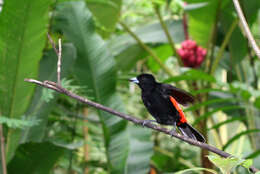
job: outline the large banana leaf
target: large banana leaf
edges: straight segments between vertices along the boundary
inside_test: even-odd
[[[86,0],[87,4],[89,9],[96,18],[99,24],[100,24],[105,27],[105,29],[111,31],[114,29],[120,14],[121,7],[122,3],[122,0]],[[102,10],[102,14],[101,12]]]
[[[27,108],[35,87],[24,82],[24,78],[33,78],[37,77],[38,67],[39,60],[40,60],[45,43],[47,31],[48,17],[48,8],[52,0],[25,0],[21,1],[9,0],[4,2],[3,10],[0,15],[0,90],[0,113],[11,118],[21,118]],[[6,150],[7,152],[7,161],[9,161],[19,142],[20,131],[10,129],[8,133]]]
[[[51,170],[57,162],[67,149],[63,148],[64,147],[57,146],[48,142],[45,142],[41,143],[26,143],[20,146],[19,147],[14,157],[10,162],[8,166],[8,173],[11,174],[45,174],[50,173]]]
[[[239,28],[239,26],[237,25],[232,34],[228,45],[229,49],[230,55],[232,58],[231,62],[228,62],[233,66],[240,62],[245,56],[247,53],[248,52],[247,41],[243,34]],[[223,25],[220,26],[222,26],[224,31],[227,32],[229,29],[231,25],[236,19],[238,17],[234,16],[234,12],[228,8],[224,9],[223,8],[223,12],[221,16],[221,21]],[[231,5],[233,5],[232,3]]]
[[[139,46],[133,38],[128,34],[123,34],[113,38],[108,42],[108,46],[112,53],[115,57],[117,62],[118,67],[123,71],[128,71],[133,68],[137,61],[142,58],[146,57],[147,53],[143,48]],[[154,51],[163,59],[163,61],[167,59],[169,54],[171,53],[171,49],[168,44],[167,46],[168,40],[163,30],[159,21],[157,22],[138,27],[134,32],[144,43],[149,44],[153,44]],[[184,39],[183,26],[181,20],[166,20],[165,22],[167,26],[171,36],[174,39],[175,43],[181,43]],[[157,65],[154,61],[149,59],[149,65],[153,65],[152,69],[158,69]],[[160,44],[166,44],[162,46]],[[164,51],[166,48],[166,54]],[[160,56],[163,54],[163,57]]]
[[[98,102],[120,111],[123,111],[122,102],[116,94],[116,79],[115,62],[113,57],[105,46],[105,42],[96,34],[91,14],[82,1],[76,2],[63,3],[57,8],[58,12],[56,20],[57,22],[58,28],[62,30],[67,38],[68,39],[73,42],[77,50],[77,59],[75,65],[75,74],[77,79],[80,84],[88,88],[87,95],[93,97]],[[129,166],[139,169],[137,173],[144,173],[148,171],[149,167],[150,156],[152,155],[152,146],[147,137],[149,134],[142,132],[138,133],[141,135],[130,138],[130,132],[128,131],[127,122],[119,118],[104,112],[98,111],[102,125],[109,171],[111,173],[136,173],[136,171],[130,170]],[[143,162],[135,163],[137,159]],[[143,141],[137,141],[133,142],[132,140],[138,140],[138,139]]]
[[[159,21],[156,21],[156,22],[142,26],[133,31],[142,41],[143,42],[147,44],[155,44],[168,43],[168,40],[161,26]],[[136,41],[128,34],[124,34],[113,38],[109,41],[108,46],[110,50],[114,53],[112,54],[117,55],[122,52],[129,48],[131,46],[136,44]],[[183,27],[182,22],[181,20],[166,20],[165,22],[167,26],[171,36],[174,39],[175,43],[179,43],[183,41],[184,39]]]
[[[204,47],[206,47],[209,40],[211,36],[211,31],[214,26],[214,23],[216,19],[216,14],[218,6],[218,0],[188,0],[187,2],[192,4],[193,3],[201,3],[206,4],[198,8],[190,9],[186,12],[188,12],[189,32],[190,36],[192,39],[197,41],[199,45],[201,45]]]

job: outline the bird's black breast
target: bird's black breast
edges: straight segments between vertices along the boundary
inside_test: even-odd
[[[159,84],[157,87],[150,91],[142,91],[142,99],[144,104],[151,115],[155,118],[158,123],[166,125],[172,125],[178,120],[179,116],[177,111],[171,102],[168,94],[160,88]]]

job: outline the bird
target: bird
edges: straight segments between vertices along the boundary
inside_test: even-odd
[[[141,96],[143,103],[147,109],[150,114],[156,119],[154,120],[144,120],[143,124],[147,124],[149,122],[156,122],[162,125],[173,125],[173,131],[175,131],[176,126],[180,132],[185,136],[203,143],[206,141],[202,134],[190,125],[187,120],[184,113],[180,107],[179,104],[186,106],[191,103],[194,103],[194,98],[192,95],[185,91],[169,84],[161,83],[157,82],[152,74],[143,73],[135,77],[128,80],[138,85],[141,89]]]

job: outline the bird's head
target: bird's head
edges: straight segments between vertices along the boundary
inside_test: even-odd
[[[135,83],[143,90],[149,90],[154,88],[156,83],[157,83],[153,75],[149,74],[141,74],[136,77],[129,79],[129,81]]]

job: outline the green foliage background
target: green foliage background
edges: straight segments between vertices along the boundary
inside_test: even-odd
[[[232,0],[187,0],[186,6],[182,0],[140,0],[136,1],[122,0],[36,0],[4,0],[1,5],[0,18],[0,122],[3,126],[3,135],[5,139],[6,160],[8,173],[58,173],[100,174],[111,173],[115,174],[178,173],[207,171],[212,173],[229,171],[234,168],[233,173],[248,173],[247,166],[252,163],[241,159],[252,159],[255,167],[260,168],[260,122],[259,61],[241,30]],[[128,79],[143,72],[153,73],[159,81],[172,84],[192,93],[198,99],[195,104],[184,109],[190,123],[199,129],[207,138],[207,142],[238,157],[226,161],[210,156],[210,160],[219,168],[207,164],[208,159],[200,149],[158,133],[135,125],[105,112],[91,108],[66,97],[24,82],[25,78],[56,81],[56,54],[48,40],[47,33],[58,43],[58,38],[62,38],[62,82],[63,86],[87,98],[122,112],[131,114],[143,119],[151,118],[141,102],[140,90],[132,84],[129,84]],[[207,56],[200,68],[194,69],[181,66],[176,50],[185,39],[183,15],[187,17],[189,37],[207,50]],[[258,44],[260,43],[260,0],[240,0],[248,23]],[[3,171],[2,162],[0,171]]]

